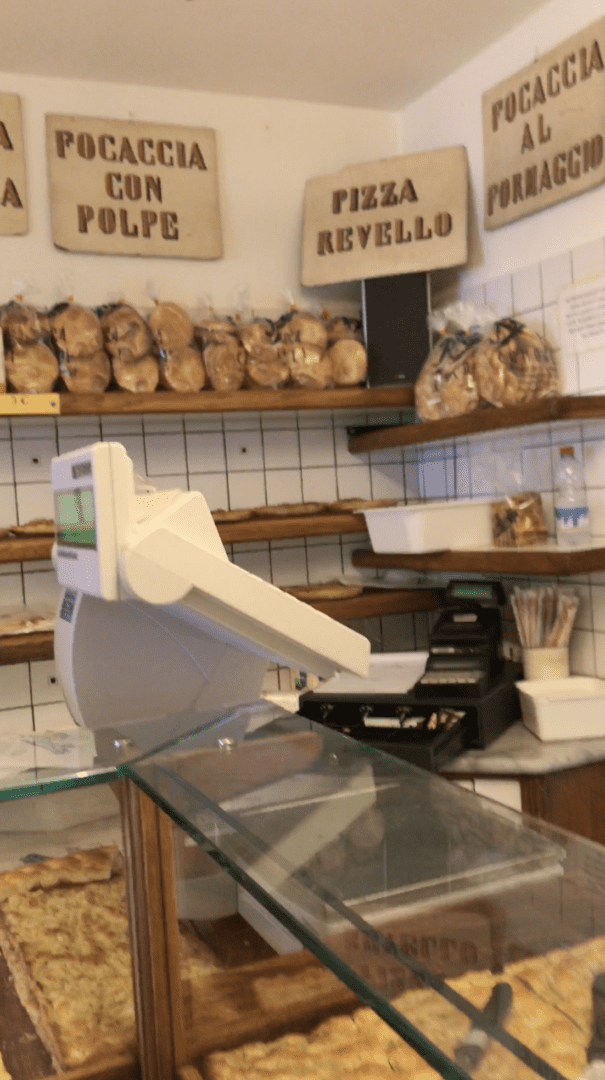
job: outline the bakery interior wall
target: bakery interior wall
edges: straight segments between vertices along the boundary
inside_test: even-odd
[[[603,16],[602,0],[552,0],[537,13],[410,106],[400,115],[400,150],[415,151],[451,143],[467,146],[471,186],[471,258],[462,272],[433,274],[433,305],[457,298],[494,304],[499,316],[516,315],[558,346],[557,296],[564,285],[605,273],[605,186],[488,233],[481,228],[483,167],[481,93]],[[493,466],[496,460],[506,460],[522,470],[524,488],[542,491],[551,533],[553,533],[553,470],[560,444],[572,443],[583,462],[593,535],[605,539],[605,423],[601,421],[572,425],[546,425],[494,438],[459,439],[406,453],[409,471],[416,456],[422,498],[450,498],[501,494],[502,479]],[[571,672],[605,678],[605,574],[596,573],[573,580],[582,600],[571,644]],[[563,363],[558,352],[564,393],[605,393],[605,353],[567,357]]]
[[[139,307],[150,307],[149,282],[161,299],[172,299],[195,311],[208,298],[220,311],[233,310],[243,292],[257,311],[278,314],[290,300],[343,313],[359,311],[358,284],[303,291],[299,284],[302,199],[306,179],[349,163],[394,154],[397,147],[397,114],[382,111],[43,78],[4,74],[0,80],[3,91],[21,94],[26,144],[30,231],[25,237],[0,237],[0,303],[22,289],[33,304],[48,305],[72,291],[78,302],[96,304],[122,296]],[[345,425],[353,418],[321,414],[234,414],[203,416],[126,417],[0,420],[0,526],[52,515],[48,460],[55,454],[101,438],[122,441],[140,473],[147,473],[159,488],[176,484],[203,491],[212,508],[344,497],[361,493],[403,493],[402,463],[372,475],[369,465],[347,455]],[[211,127],[216,129],[225,257],[213,262],[78,255],[57,251],[51,242],[45,150],[44,113],[102,116]],[[241,565],[281,585],[325,580],[343,572],[356,538],[326,537],[326,543],[302,540],[238,545],[228,553]],[[0,667],[0,733],[70,727],[71,721],[61,697],[52,661]],[[55,604],[58,588],[50,562],[0,565],[0,606]],[[281,676],[272,670],[267,685],[276,689]],[[379,637],[383,628],[378,621],[365,629]],[[425,633],[424,622],[418,622],[418,635]]]
[[[67,285],[81,302],[95,303],[122,294],[134,304],[148,305],[147,282],[151,281],[159,295],[193,307],[209,295],[218,309],[233,307],[245,288],[258,310],[278,310],[288,289],[299,303],[356,309],[359,297],[356,285],[304,291],[299,286],[300,217],[304,180],[350,162],[455,143],[468,146],[474,222],[471,263],[461,274],[434,275],[436,300],[456,295],[493,301],[502,315],[514,311],[556,341],[555,295],[562,284],[605,269],[603,188],[485,236],[475,224],[481,213],[482,158],[480,104],[482,91],[601,15],[601,0],[552,0],[539,13],[399,115],[384,112],[4,75],[2,88],[22,95],[27,149],[31,232],[24,238],[0,238],[0,297],[12,294],[18,281],[38,289],[31,297],[41,304],[52,302]],[[179,483],[204,492],[212,508],[365,495],[405,497],[408,501],[491,493],[496,485],[485,454],[506,448],[521,456],[526,484],[543,490],[552,528],[552,464],[557,441],[572,441],[584,457],[594,529],[605,536],[605,426],[523,432],[521,442],[494,447],[490,440],[459,440],[450,444],[351,456],[346,449],[346,426],[365,416],[321,413],[194,416],[78,418],[0,421],[0,526],[51,513],[48,461],[51,454],[100,438],[122,440],[140,472],[147,472],[159,487]],[[43,120],[45,111],[208,125],[217,129],[226,258],[216,263],[75,256],[55,251],[50,240]],[[368,541],[364,535],[236,545],[228,553],[239,564],[278,584],[324,581],[351,571],[350,552]],[[0,731],[63,728],[71,724],[50,661],[0,668]],[[572,670],[605,676],[605,574],[578,580],[582,603],[572,645]],[[0,604],[56,602],[56,584],[49,563],[0,566]],[[429,619],[425,613],[364,620],[357,626],[378,650],[421,648],[426,644]],[[288,672],[269,672],[268,688],[288,688]],[[579,364],[574,360],[565,389],[581,389]]]

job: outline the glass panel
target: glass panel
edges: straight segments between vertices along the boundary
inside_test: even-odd
[[[199,746],[205,741],[201,731],[228,722],[232,735],[242,733],[277,716],[288,715],[281,709],[261,700],[233,711],[226,716],[215,712],[191,712],[169,716],[157,720],[123,723],[120,727],[91,730],[80,726],[61,732],[0,735],[0,802],[62,788],[85,785],[109,779],[122,772],[128,762],[173,743],[176,737],[184,732],[197,734]],[[212,734],[211,741],[215,746],[217,736]]]
[[[336,974],[340,980],[389,1024],[376,1035],[387,1055],[369,1060],[361,1048],[363,1067],[420,1076],[425,1069],[410,1046],[443,1076],[520,1077],[534,1073],[549,1079],[577,1076],[585,1064],[590,1035],[592,978],[605,964],[605,849],[533,822],[461,790],[435,777],[296,716],[230,738],[228,725],[183,740],[160,753],[132,764],[128,769],[212,859],[237,881],[239,913],[273,941],[294,936]],[[378,1023],[364,1012],[347,1029],[353,1045],[362,1027]],[[227,1075],[235,1060],[215,1062],[215,1080]],[[487,1014],[482,1012],[500,982],[513,990],[498,990]],[[307,1067],[312,1078],[323,1075],[317,1061]],[[313,1056],[312,1045],[298,1048]]]
[[[122,839],[118,800],[110,784],[97,783],[91,787],[66,789],[0,803],[0,1045],[3,1062],[13,1080],[41,1080],[61,1070],[71,1070],[114,1054],[133,1053],[135,1028],[125,888],[121,851]]]

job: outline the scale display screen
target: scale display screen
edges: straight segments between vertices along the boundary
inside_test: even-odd
[[[57,538],[58,542],[68,545],[74,545],[89,548],[96,548],[97,542],[93,490],[92,488],[78,488],[67,491],[58,492],[55,497]]]

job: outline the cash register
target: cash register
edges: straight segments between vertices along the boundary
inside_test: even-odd
[[[299,707],[302,714],[434,772],[468,748],[484,748],[521,715],[515,681],[522,677],[520,665],[502,658],[502,608],[506,599],[500,582],[473,580],[451,580],[444,593],[444,607],[429,638],[428,652],[371,657],[369,682],[340,675],[301,697]]]
[[[416,684],[415,690],[419,697],[481,697],[497,681],[503,669],[502,652],[502,623],[500,609],[505,603],[505,596],[501,583],[454,580],[447,585],[444,597],[445,609],[439,617],[430,637],[428,659],[425,671]]]

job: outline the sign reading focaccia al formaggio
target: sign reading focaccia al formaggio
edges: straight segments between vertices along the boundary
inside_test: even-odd
[[[215,131],[162,124],[68,116],[48,115],[46,119],[47,149],[51,198],[52,235],[55,246],[69,251],[127,255],[214,259],[222,256]]]
[[[463,264],[467,261],[468,169],[465,147],[457,146],[395,157],[346,167],[334,174],[309,180],[306,184],[302,268],[302,285],[309,286],[421,271]]]
[[[8,93],[0,93],[0,235],[14,235],[26,233],[28,227],[26,201],[26,193],[25,162],[20,100],[19,95]]]
[[[597,186],[605,180],[605,19],[600,19],[527,67],[483,94],[484,173],[484,224],[486,229],[493,229]]]

